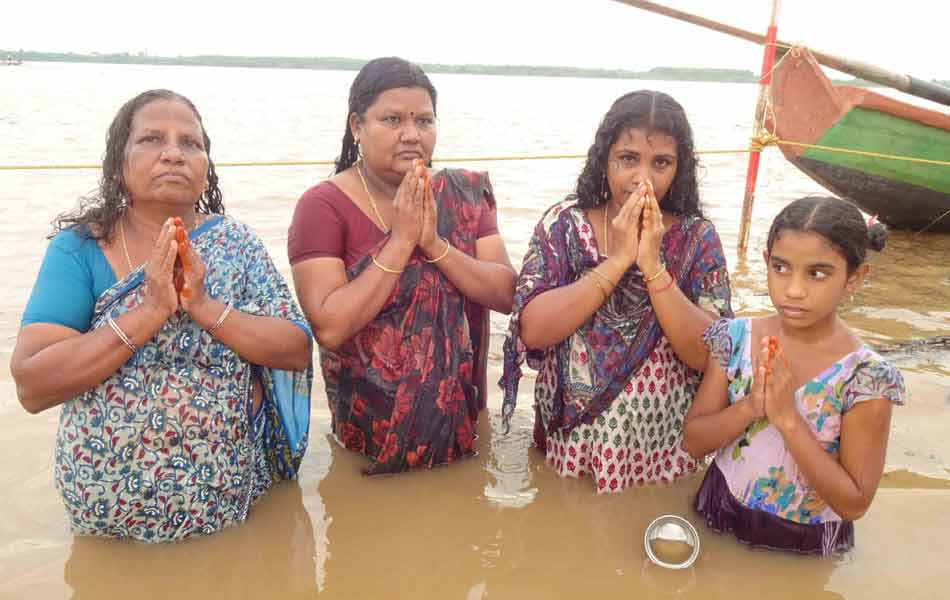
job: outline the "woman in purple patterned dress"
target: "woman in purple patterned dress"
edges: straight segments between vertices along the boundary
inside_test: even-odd
[[[509,335],[505,345],[504,418],[512,417],[523,360],[539,371],[535,387],[535,442],[551,467],[564,477],[591,476],[599,492],[619,492],[632,485],[671,480],[697,470],[698,463],[682,449],[682,426],[707,356],[701,333],[714,318],[731,315],[728,275],[719,237],[700,211],[692,133],[683,108],[665,93],[641,91],[622,96],[612,105],[598,129],[574,194],[549,209],[536,227],[518,279]]]

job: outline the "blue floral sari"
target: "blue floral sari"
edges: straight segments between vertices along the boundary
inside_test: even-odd
[[[54,476],[76,534],[129,538],[153,542],[181,540],[197,534],[209,534],[246,519],[251,504],[279,479],[295,477],[307,446],[312,368],[299,372],[270,369],[251,364],[197,325],[186,313],[179,311],[130,359],[98,386],[63,404],[57,437]],[[246,226],[229,218],[211,217],[191,234],[192,246],[206,265],[205,290],[210,296],[248,314],[281,318],[294,322],[310,335],[306,322],[260,239]],[[144,297],[144,271],[140,267],[105,291],[97,300],[91,326],[96,329],[141,303]],[[251,391],[256,376],[263,387],[263,400],[255,415]]]

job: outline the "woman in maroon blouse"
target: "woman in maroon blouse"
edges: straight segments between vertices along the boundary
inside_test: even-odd
[[[445,464],[474,453],[475,421],[483,405],[483,355],[487,346],[487,309],[510,313],[516,276],[497,228],[494,196],[487,174],[454,169],[435,171],[429,167],[436,140],[436,91],[420,67],[399,58],[379,58],[366,64],[351,85],[346,128],[333,176],[306,191],[298,202],[288,236],[288,252],[298,296],[318,341],[335,435],[344,446],[374,459],[366,474],[380,474]]]

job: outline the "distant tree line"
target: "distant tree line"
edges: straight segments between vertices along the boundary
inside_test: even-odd
[[[359,70],[367,61],[362,59],[335,57],[255,57],[208,55],[167,57],[153,56],[142,53],[95,53],[87,54],[27,51],[23,50],[9,51],[0,50],[0,57],[8,57],[29,62],[61,62],[228,67],[313,69],[334,70]],[[428,63],[419,63],[428,73],[443,73],[567,77],[741,82],[754,82],[759,79],[753,72],[744,70],[659,67],[643,71],[552,66],[490,65],[477,64],[455,65]]]
[[[27,51],[21,50],[0,50],[0,59],[7,58],[38,62],[63,62],[226,67],[304,69],[329,70],[359,70],[367,61],[363,59],[336,57],[256,57],[209,55],[166,57],[148,55],[143,52],[135,53],[96,53],[86,54]],[[428,73],[436,73],[535,76],[686,81],[738,82],[743,83],[758,82],[758,76],[750,70],[733,69],[657,67],[644,71],[551,66],[501,65],[468,64],[460,65],[429,63],[419,63]],[[835,82],[864,87],[873,87],[878,85],[858,78]],[[934,83],[950,87],[950,81],[933,79]]]

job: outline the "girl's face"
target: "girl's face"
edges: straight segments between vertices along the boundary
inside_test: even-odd
[[[863,265],[849,275],[845,258],[821,235],[813,232],[787,230],[779,234],[770,252],[766,251],[764,255],[768,271],[768,288],[770,297],[784,324],[799,329],[806,329],[834,315],[838,306],[845,297],[853,293],[868,272],[868,265]]]
[[[677,170],[678,160],[676,139],[666,134],[657,131],[649,132],[641,128],[631,128],[622,132],[615,143],[609,149],[606,168],[607,183],[611,194],[611,201],[621,207],[636,189],[640,182],[649,180],[653,185],[657,200],[661,203],[671,186]]]

